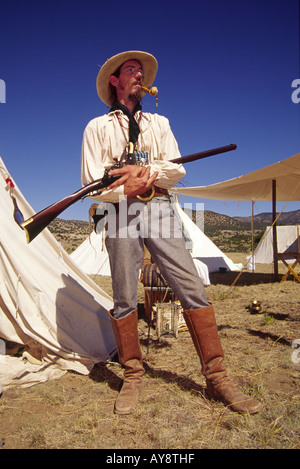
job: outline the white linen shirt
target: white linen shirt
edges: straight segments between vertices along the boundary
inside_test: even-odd
[[[126,155],[129,130],[129,119],[122,111],[118,110],[108,114],[95,118],[88,123],[83,135],[81,158],[81,181],[83,186],[103,177],[104,170],[111,167],[118,161],[123,161]],[[157,114],[145,113],[139,111],[134,115],[140,127],[140,132],[137,144],[140,151],[148,152],[151,169],[151,175],[158,170],[158,174],[156,186],[166,189],[170,189],[186,174],[183,165],[167,161],[181,156],[179,151],[177,142],[171,130],[168,119]],[[91,195],[94,200],[114,203],[124,199],[124,185],[111,190],[105,190],[100,194]]]

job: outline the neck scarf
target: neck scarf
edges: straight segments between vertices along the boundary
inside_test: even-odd
[[[112,106],[110,110],[110,112],[118,110],[120,110],[128,117],[129,121],[129,142],[131,142],[135,144],[138,138],[140,131],[138,124],[134,117],[134,115],[137,111],[142,109],[142,107],[139,102],[133,110],[132,114],[127,107],[119,102],[120,101],[115,101]]]

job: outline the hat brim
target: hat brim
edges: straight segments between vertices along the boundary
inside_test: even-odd
[[[105,104],[109,106],[113,104],[114,97],[112,96],[109,78],[121,65],[129,60],[136,60],[140,62],[145,74],[144,83],[144,87],[150,88],[153,83],[157,73],[158,65],[157,61],[153,55],[142,51],[127,51],[116,55],[107,60],[101,68],[98,74],[96,84],[98,95]],[[142,91],[143,95],[147,92]]]

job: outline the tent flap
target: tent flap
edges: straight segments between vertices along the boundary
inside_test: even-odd
[[[25,219],[34,213],[11,178],[2,160],[0,159],[0,204],[1,222],[0,257],[0,339],[22,345],[28,356],[13,361],[7,356],[0,356],[0,383],[12,384],[17,382],[21,383],[42,381],[54,370],[54,376],[69,369],[87,373],[96,362],[105,361],[114,354],[116,347],[108,311],[112,306],[112,299],[86,275],[62,248],[46,228],[33,242],[27,245],[25,233],[13,219],[14,207],[12,196],[16,199],[17,204]],[[29,363],[34,367],[34,378],[28,371]],[[6,368],[6,360],[12,368],[8,375]],[[6,182],[8,178],[13,182],[10,186]]]
[[[103,236],[104,234],[102,230],[98,233],[92,231],[87,239],[70,254],[70,256],[75,263],[88,275],[95,275],[110,276],[111,274],[109,260],[107,252],[103,244]]]
[[[290,226],[277,226],[277,247],[278,253],[300,252],[299,225],[294,225]],[[254,253],[254,257],[255,263],[261,263],[266,264],[273,263],[273,238],[272,227],[268,226],[265,231],[265,232],[256,248]]]

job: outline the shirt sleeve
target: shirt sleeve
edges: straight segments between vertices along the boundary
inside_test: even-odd
[[[168,119],[163,116],[155,115],[156,126],[159,130],[160,139],[159,152],[158,158],[151,162],[151,174],[158,170],[157,184],[156,185],[161,188],[170,189],[176,185],[181,178],[185,176],[186,172],[182,164],[173,163],[169,160],[181,157],[177,142],[171,129]]]
[[[105,169],[111,167],[114,163],[113,158],[108,154],[109,143],[107,135],[105,122],[101,122],[103,126],[99,125],[98,120],[96,119],[89,123],[85,129],[83,136],[81,152],[81,182],[83,186],[103,177]],[[123,199],[124,199],[124,186],[120,186],[111,190],[105,190],[100,193],[95,192],[89,195],[93,200],[99,201],[116,203]]]

